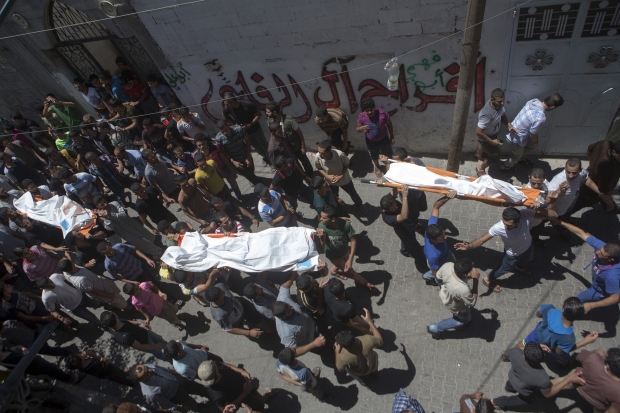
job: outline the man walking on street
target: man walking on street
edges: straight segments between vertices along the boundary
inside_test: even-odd
[[[527,266],[534,258],[534,248],[530,231],[535,218],[556,218],[555,212],[544,209],[533,210],[529,209],[518,210],[512,206],[504,210],[502,214],[502,220],[489,229],[488,233],[476,239],[470,243],[462,242],[455,244],[455,249],[462,251],[470,250],[479,247],[495,236],[499,235],[504,243],[504,256],[501,264],[490,272],[488,276],[482,279],[483,284],[495,292],[501,292],[502,288],[496,284],[496,280],[503,275],[514,270],[530,276],[535,276],[534,270]]]
[[[449,249],[447,244],[445,231],[438,224],[439,209],[447,203],[451,199],[455,198],[457,194],[453,189],[445,196],[437,200],[433,206],[431,216],[428,221],[426,230],[424,236],[425,240],[424,249],[424,254],[430,269],[428,272],[424,273],[423,277],[429,285],[440,285],[435,276],[440,268],[447,262],[455,262],[455,258],[453,254]]]
[[[340,187],[351,197],[353,202],[362,214],[366,215],[368,211],[362,200],[356,190],[349,172],[350,161],[347,155],[339,150],[332,148],[332,144],[330,140],[323,140],[318,145],[318,153],[315,159],[315,167],[325,178],[338,201],[343,202],[338,198]]]
[[[271,122],[276,122],[281,124],[284,138],[290,145],[296,158],[301,162],[305,173],[310,177],[313,173],[312,165],[306,153],[306,145],[303,133],[296,122],[291,116],[283,114],[278,103],[270,102],[266,106],[265,111],[270,123],[270,132],[271,130]]]
[[[440,285],[440,289],[439,296],[442,302],[453,314],[453,316],[438,323],[430,324],[427,329],[434,339],[440,338],[440,334],[449,329],[459,329],[468,326],[471,321],[471,307],[475,306],[477,300],[478,290],[479,271],[475,268],[471,260],[465,258],[459,260],[454,263],[449,262],[443,265],[435,275]],[[469,279],[473,280],[471,289],[468,284]]]
[[[617,185],[620,178],[620,141],[612,142],[608,140],[603,140],[590,145],[587,150],[587,154],[589,165],[587,169],[588,173],[588,180],[581,187],[580,192],[572,212],[576,212],[585,207],[591,206],[600,202],[606,211],[612,211],[617,208],[611,194]]]
[[[252,103],[248,101],[240,101],[231,93],[224,93],[224,105],[223,116],[228,122],[242,127],[245,131],[252,145],[263,159],[263,166],[270,165],[269,157],[267,152],[268,144],[263,131],[259,122],[262,115],[261,111]]]
[[[549,196],[549,208],[554,210],[557,216],[560,221],[568,221],[574,210],[571,208],[575,199],[578,195],[580,186],[584,183],[590,181],[588,178],[588,171],[582,169],[582,165],[580,160],[576,158],[569,158],[566,163],[564,170],[553,177],[548,186]],[[571,235],[567,230],[559,225],[553,225],[563,239],[567,241],[570,239]]]
[[[335,148],[347,154],[349,149],[350,143],[348,139],[348,118],[342,109],[332,108],[318,107],[316,113],[315,122],[328,137],[328,139]]]
[[[539,131],[546,119],[546,113],[553,110],[558,107],[562,106],[564,100],[557,92],[545,98],[543,102],[538,99],[533,99],[527,102],[511,123],[507,123],[509,132],[506,136],[507,143],[511,153],[510,158],[499,168],[503,170],[511,169],[518,162],[522,163],[528,166],[533,164],[533,161],[522,157],[538,147],[538,135]]]
[[[381,334],[374,324],[367,309],[364,309],[364,314],[361,318],[369,327],[371,335],[363,335],[355,338],[350,331],[346,330],[341,331],[336,334],[334,348],[336,369],[340,372],[346,371],[347,374],[359,382],[362,386],[367,386],[364,378],[368,377],[374,380],[378,378],[379,363],[377,354],[373,349],[382,347],[384,342]]]
[[[496,88],[491,93],[491,97],[480,111],[478,115],[478,122],[476,128],[476,133],[479,146],[477,156],[482,162],[476,169],[478,176],[486,174],[486,168],[492,164],[499,162],[500,158],[500,147],[503,143],[498,138],[501,123],[508,126],[508,119],[505,114],[504,101],[504,93],[502,89]]]

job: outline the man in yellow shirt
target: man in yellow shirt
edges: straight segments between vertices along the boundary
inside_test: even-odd
[[[215,196],[219,197],[227,201],[231,202],[231,194],[230,190],[221,177],[221,173],[214,160],[206,160],[200,151],[193,156],[197,167],[195,174],[195,179],[197,184],[205,193],[209,200]]]

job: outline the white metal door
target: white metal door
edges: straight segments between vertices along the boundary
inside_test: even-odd
[[[506,86],[506,108],[509,119],[513,118],[527,101],[534,98],[542,99],[556,91],[562,95],[565,101],[563,106],[547,114],[547,120],[539,135],[539,151],[548,154],[583,154],[590,143],[603,139],[610,125],[617,108],[620,97],[620,0],[572,1],[561,3],[551,1],[531,3],[517,10],[515,18]]]

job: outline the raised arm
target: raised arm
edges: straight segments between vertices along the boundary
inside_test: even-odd
[[[481,246],[493,237],[490,233],[487,233],[482,236],[476,239],[470,243],[466,242],[464,242],[456,243],[454,246],[456,250],[464,251],[473,249],[477,248]]]
[[[456,197],[457,193],[456,191],[452,190],[447,194],[447,195],[440,198],[435,202],[432,209],[431,216],[438,217],[440,208],[445,205],[448,201]]]

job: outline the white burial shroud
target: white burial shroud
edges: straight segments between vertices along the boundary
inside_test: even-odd
[[[205,271],[215,266],[233,268],[248,273],[255,273],[265,271],[304,271],[318,268],[318,252],[311,236],[316,230],[307,228],[296,227],[292,228],[272,228],[256,233],[246,233],[238,234],[234,237],[213,238],[193,232],[185,234],[180,247],[168,247],[161,259],[172,268],[194,272]]]
[[[16,209],[26,215],[30,219],[38,221],[54,226],[60,227],[65,235],[72,230],[78,230],[89,227],[93,224],[93,219],[92,215],[89,211],[67,197],[57,195],[47,200],[35,202],[30,192],[27,192],[13,202]]]
[[[468,177],[459,175],[455,178],[442,176],[431,171],[424,167],[409,163],[399,162],[397,163],[391,163],[389,171],[385,175],[385,179],[393,183],[404,184],[422,189],[425,188],[432,188],[454,190],[460,195],[468,194],[493,198],[502,198],[511,203],[518,204],[527,200],[527,197],[516,187],[504,181],[494,179],[487,175],[483,175],[474,181],[470,181]]]

